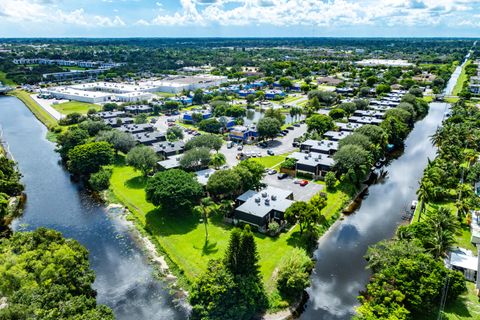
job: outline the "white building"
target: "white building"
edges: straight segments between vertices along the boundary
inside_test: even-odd
[[[397,67],[409,67],[415,65],[412,63],[410,63],[406,60],[397,59],[393,60],[389,59],[366,59],[358,61],[355,63],[360,66],[376,66]]]

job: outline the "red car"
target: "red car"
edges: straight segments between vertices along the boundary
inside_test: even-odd
[[[303,180],[298,184],[301,186],[305,186],[310,182],[307,180]]]

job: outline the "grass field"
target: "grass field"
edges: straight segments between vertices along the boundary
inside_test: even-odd
[[[12,86],[16,86],[16,83],[11,80],[6,78],[6,73],[0,71],[0,82],[4,84],[5,85]]]
[[[28,92],[20,90],[16,90],[8,93],[15,96],[22,101],[39,120],[48,128],[52,128],[58,124],[55,118],[54,118],[49,114],[33,100]]]
[[[466,67],[473,61],[469,60],[468,60],[466,64],[463,67],[461,73],[453,90],[452,95],[456,96],[462,91],[465,81],[466,83],[467,78],[466,71]]]
[[[287,153],[280,155],[268,156],[257,158],[252,158],[252,160],[261,164],[266,168],[270,168],[278,170],[280,166],[280,165],[285,159],[289,153]]]
[[[170,97],[174,97],[175,95],[174,93],[160,92],[155,92],[155,94],[161,97],[169,98]]]
[[[56,104],[52,105],[53,108],[59,112],[66,115],[73,113],[76,113],[87,114],[88,110],[91,109],[96,109],[94,110],[99,111],[101,110],[101,106],[94,104],[87,103],[83,102],[73,101],[69,101],[71,102],[65,102],[60,104]]]
[[[205,232],[203,224],[199,222],[199,217],[189,212],[168,212],[156,207],[146,201],[144,187],[146,182],[139,172],[136,172],[130,167],[119,164],[114,168],[111,180],[111,191],[118,200],[128,207],[140,225],[152,235],[153,239],[157,241],[162,250],[175,265],[181,269],[188,280],[193,281],[205,270],[209,260],[222,257],[228,242],[231,226],[223,223],[221,216],[210,219],[208,228],[209,242],[205,242]],[[273,292],[275,280],[272,276],[276,267],[279,263],[283,256],[287,255],[294,247],[302,245],[297,227],[293,229],[274,238],[261,234],[256,234],[256,241],[260,258],[261,273],[269,292]]]

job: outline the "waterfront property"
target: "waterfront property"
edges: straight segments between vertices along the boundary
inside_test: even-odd
[[[266,188],[260,191],[249,190],[236,198],[236,206],[234,213],[234,220],[244,222],[256,226],[262,231],[266,231],[270,222],[275,221],[281,225],[283,223],[285,211],[293,204],[293,192],[289,190],[286,190],[270,186],[267,186]]]
[[[327,172],[331,170],[334,164],[334,159],[329,155],[323,153],[309,152],[311,153],[298,152],[294,152],[287,157],[296,160],[296,165],[295,167],[296,173],[306,174],[315,178],[323,177]]]

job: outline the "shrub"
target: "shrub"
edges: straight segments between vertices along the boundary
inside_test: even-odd
[[[100,191],[108,189],[110,185],[110,178],[112,174],[112,169],[108,167],[103,167],[101,170],[96,173],[93,173],[90,177],[88,181],[91,188],[96,191]]]
[[[282,260],[279,269],[277,281],[277,287],[281,294],[288,298],[296,298],[309,284],[309,275],[314,265],[312,261],[303,249],[294,248],[291,253]]]

